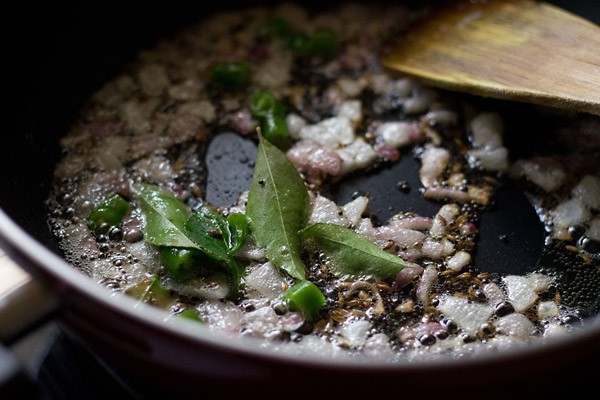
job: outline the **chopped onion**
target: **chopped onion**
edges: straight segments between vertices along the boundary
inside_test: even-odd
[[[472,302],[466,298],[453,296],[446,296],[439,300],[438,309],[446,316],[455,322],[466,332],[473,334],[477,333],[481,326],[488,321],[495,311],[490,305]]]
[[[257,291],[261,295],[270,299],[274,299],[280,295],[286,290],[288,283],[276,267],[275,268],[271,262],[265,262],[267,263],[261,264],[252,270],[245,278],[246,285],[248,289]]]
[[[459,271],[470,263],[471,259],[470,254],[464,251],[458,251],[448,260],[447,264],[450,269],[458,272]]]
[[[362,215],[366,212],[368,204],[368,196],[358,196],[353,200],[342,206],[342,211],[344,216],[349,220],[352,225],[357,225],[362,217]]]
[[[349,145],[336,151],[342,159],[341,173],[345,174],[358,169],[368,166],[371,162],[377,158],[377,154],[373,147],[366,142],[363,138],[358,138]]]
[[[494,324],[496,329],[497,333],[515,337],[524,338],[531,336],[534,332],[535,326],[526,316],[520,313],[513,313],[498,319]]]
[[[565,228],[583,223],[589,219],[591,215],[589,210],[582,201],[577,198],[572,198],[572,199],[562,202],[552,210],[552,212],[554,223],[557,228]]]
[[[343,145],[349,145],[355,140],[354,129],[350,120],[346,117],[332,117],[313,125],[308,125],[300,129],[299,138],[316,142],[325,147],[333,150],[338,148]]]
[[[600,210],[600,177],[591,175],[585,175],[581,180],[572,190],[571,192],[574,197],[579,199],[582,203],[589,207],[593,209]]]

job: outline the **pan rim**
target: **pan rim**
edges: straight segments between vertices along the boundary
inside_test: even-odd
[[[516,361],[529,357],[564,350],[583,342],[600,340],[600,318],[596,316],[583,321],[587,326],[572,334],[553,338],[549,341],[531,343],[525,348],[518,346],[498,352],[485,351],[474,356],[460,359],[445,357],[428,358],[424,360],[404,360],[392,362],[385,362],[378,360],[361,360],[344,358],[320,357],[313,354],[299,356],[291,353],[281,352],[260,346],[260,340],[241,337],[229,337],[204,327],[199,327],[197,323],[183,319],[173,318],[166,321],[167,312],[124,295],[118,295],[96,283],[39,242],[14,221],[4,210],[0,207],[0,241],[8,254],[24,258],[29,267],[21,265],[21,260],[17,260],[18,264],[27,271],[38,268],[82,293],[90,299],[113,312],[118,312],[133,321],[175,338],[224,351],[234,351],[249,357],[274,363],[290,364],[302,367],[361,371],[359,370],[398,372],[409,370],[415,372],[436,369],[455,369],[476,367],[484,364],[488,367],[496,363]]]

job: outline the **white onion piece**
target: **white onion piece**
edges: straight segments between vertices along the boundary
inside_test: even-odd
[[[447,228],[454,220],[460,211],[460,208],[455,204],[444,204],[440,209],[434,218],[432,226],[429,232],[430,236],[435,237],[440,237],[446,234]]]
[[[283,293],[287,287],[287,282],[285,279],[275,266],[271,262],[267,262],[260,265],[255,268],[246,276],[245,280],[247,288],[256,291],[261,295],[270,299],[274,299]]]
[[[362,218],[359,222],[359,223],[356,229],[356,232],[363,236],[367,239],[373,242],[375,242],[377,233],[370,218]]]
[[[365,81],[358,81],[354,79],[342,78],[336,82],[338,86],[344,94],[350,97],[358,96],[364,87]]]
[[[586,236],[591,239],[593,240],[600,241],[600,217],[595,218],[589,222],[588,228],[586,231]]]
[[[365,196],[358,196],[353,200],[341,207],[343,214],[348,220],[352,225],[356,225],[361,221],[362,215],[366,212],[368,205],[369,198]]]
[[[544,159],[535,161],[525,160],[520,160],[514,163],[510,169],[510,173],[514,178],[518,178],[525,176],[527,180],[532,182],[549,193],[554,191],[561,187],[565,182],[566,178],[566,174],[562,166],[557,161]]]
[[[440,299],[437,309],[441,311],[446,316],[455,322],[461,328],[466,332],[473,334],[477,333],[481,326],[488,321],[495,311],[491,306],[485,304],[472,302],[466,298],[451,296],[446,296]]]
[[[375,133],[384,143],[391,147],[396,148],[404,146],[415,142],[419,140],[421,136],[418,126],[414,123],[405,121],[395,121],[391,122],[385,122],[378,127]]]
[[[547,289],[551,281],[541,274],[533,274],[530,276],[523,276],[511,275],[503,277],[503,281],[506,286],[507,292],[508,300],[514,307],[515,311],[520,312],[525,311],[531,307],[534,304],[538,297],[537,293]]]
[[[323,146],[330,149],[336,149],[343,145],[350,145],[354,140],[354,129],[350,120],[346,117],[332,117],[313,125],[308,125],[302,128],[299,135],[303,140],[311,140],[318,143]]]
[[[346,322],[341,326],[339,331],[341,336],[341,340],[346,344],[351,347],[359,347],[364,344],[372,325],[370,322],[364,319],[360,319],[356,320],[350,320]]]
[[[565,228],[586,222],[591,216],[590,212],[583,202],[577,198],[573,198],[563,202],[556,206],[552,211],[554,223],[557,228]]]
[[[545,319],[553,317],[557,317],[561,314],[558,305],[553,301],[543,301],[538,304],[537,311],[538,318]]]
[[[297,140],[300,136],[300,132],[307,124],[306,120],[294,112],[287,114],[285,119],[287,128],[290,135],[293,139]]]
[[[458,115],[456,112],[449,110],[445,110],[433,110],[428,112],[424,117],[428,124],[434,126],[453,126],[457,124],[458,120]]]
[[[169,96],[177,100],[184,100],[188,101],[193,100],[197,100],[204,89],[205,85],[204,84],[192,79],[187,79],[180,83],[171,85],[168,89]]]
[[[180,293],[191,297],[194,296],[209,300],[220,300],[226,298],[229,293],[229,286],[226,276],[216,275],[214,277],[208,278],[200,277],[183,281],[167,278],[162,283],[165,288],[174,290]]]
[[[309,220],[309,224],[317,223],[319,222],[335,224],[336,225],[348,227],[350,225],[350,221],[343,215],[335,202],[317,193],[316,199],[314,201],[312,211]]]
[[[414,90],[415,91],[420,85],[413,79],[405,77],[391,81],[387,75],[382,75],[388,79],[383,79],[383,84],[386,86],[381,85],[377,85],[374,81],[374,90],[378,93],[390,94],[397,97],[402,98],[408,98]]]
[[[345,174],[352,171],[366,167],[374,160],[377,158],[377,153],[371,145],[370,145],[361,138],[357,138],[348,146],[336,150],[342,161],[340,174]]]
[[[119,113],[122,119],[126,124],[130,128],[137,134],[142,134],[147,133],[152,129],[151,117],[154,112],[160,103],[160,99],[156,98],[151,98],[143,102],[139,102],[131,100],[124,103],[119,107]]]
[[[490,171],[503,171],[507,170],[509,165],[507,148],[503,147],[492,148],[484,147],[471,150],[467,153],[473,165],[479,166],[484,169]]]
[[[290,311],[279,317],[281,326],[284,330],[289,331],[293,331],[301,327],[305,323],[305,318],[302,313],[298,312],[292,312]]]
[[[114,171],[120,169],[123,165],[122,163],[128,159],[127,155],[128,143],[127,139],[121,136],[115,135],[103,139],[96,151],[96,160],[102,169],[106,171]]]
[[[438,187],[429,187],[424,191],[423,195],[425,199],[432,200],[450,200],[460,202],[466,202],[472,199],[472,197],[470,193],[468,193],[456,188]],[[482,202],[477,199],[473,199],[480,203]]]
[[[252,240],[247,240],[239,251],[236,254],[238,257],[256,261],[261,261],[265,259],[266,255],[266,250],[257,246]]]
[[[240,333],[242,325],[242,311],[232,303],[227,301],[204,301],[198,305],[197,309],[199,312],[201,318],[211,330],[228,333],[236,335]]]
[[[206,123],[210,123],[214,121],[216,117],[216,110],[214,105],[208,100],[201,100],[197,101],[184,103],[177,109],[177,114],[190,114],[195,116],[199,118]]]
[[[534,291],[538,293],[547,291],[549,288],[553,280],[551,277],[540,273],[533,273],[527,276],[527,277]]]
[[[435,240],[428,237],[424,240],[422,245],[421,252],[426,256],[434,260],[438,260],[442,258],[443,254],[443,246],[440,242]]]
[[[291,68],[293,64],[293,55],[289,52],[282,52],[273,52],[271,57],[269,57],[266,61],[255,66],[252,76],[252,80],[260,86],[265,86],[272,89],[284,86],[286,85],[290,78],[291,72]]]
[[[394,351],[393,351],[389,342],[389,339],[386,334],[382,333],[377,333],[370,337],[365,340],[363,350],[364,354],[372,358],[379,359],[391,359],[394,355]]]
[[[486,296],[488,302],[491,306],[495,306],[501,302],[505,301],[505,295],[501,288],[495,283],[491,282],[487,283],[483,286],[483,291]]]
[[[337,117],[344,117],[349,119],[355,126],[361,122],[363,117],[362,112],[362,104],[360,100],[347,100],[341,104],[337,113]]]
[[[271,306],[264,306],[253,311],[245,313],[242,318],[242,323],[245,333],[254,336],[267,336],[269,332],[276,331],[279,327],[279,318]]]
[[[545,328],[544,333],[544,338],[551,338],[560,337],[565,335],[569,333],[568,329],[563,325],[558,323],[551,323]]]
[[[412,266],[404,268],[397,274],[394,280],[393,285],[394,288],[402,288],[412,281],[424,271],[424,269],[421,265],[413,264]]]
[[[429,109],[430,104],[438,97],[438,93],[434,90],[428,88],[420,87],[416,87],[413,91],[413,93],[411,97],[405,100],[404,105],[403,103],[404,112],[408,114],[417,114],[425,112]]]
[[[173,181],[176,174],[173,170],[169,161],[164,157],[157,155],[141,159],[133,165],[133,168],[143,172],[149,180],[160,183],[164,183]]]
[[[383,240],[391,240],[403,249],[409,248],[413,248],[421,244],[426,237],[424,233],[414,230],[400,228],[396,228],[391,226],[383,226],[376,229],[376,239]]]
[[[526,338],[532,335],[535,329],[535,325],[524,315],[520,313],[513,313],[498,319],[495,323],[496,333],[521,338]]]
[[[421,163],[422,163],[419,174],[423,186],[428,187],[433,185],[436,181],[438,177],[445,169],[450,159],[450,154],[448,150],[442,148],[429,145],[424,150],[421,157]]]
[[[580,181],[572,190],[571,192],[574,197],[577,198],[584,204],[588,207],[598,210],[600,210],[600,177],[591,175],[585,175]]]
[[[400,228],[418,230],[426,230],[430,229],[433,223],[433,219],[428,217],[414,216],[416,217],[398,217],[394,216],[389,220],[388,225]]]
[[[137,76],[141,91],[147,96],[153,97],[154,96],[160,96],[170,85],[170,80],[168,76],[168,73],[164,65],[156,64],[148,64],[141,69],[138,73]]]
[[[448,260],[447,264],[450,269],[458,272],[461,270],[471,262],[471,258],[470,254],[464,251],[458,251]]]
[[[455,251],[455,247],[453,242],[447,238],[445,237],[441,240],[442,252],[442,256],[445,257],[452,255]]]
[[[425,305],[429,305],[430,301],[429,296],[434,284],[438,277],[438,273],[437,269],[433,266],[428,266],[422,274],[417,286],[416,293],[417,298],[421,303]]]
[[[306,170],[309,176],[318,176],[320,172],[335,176],[340,174],[342,161],[339,155],[334,151],[326,148],[311,140],[301,140],[293,145],[286,154],[289,160],[300,169]]]
[[[481,147],[496,148],[502,146],[502,138],[504,127],[501,116],[497,113],[490,113],[480,113],[471,120],[470,126],[473,137],[473,146],[477,148]]]

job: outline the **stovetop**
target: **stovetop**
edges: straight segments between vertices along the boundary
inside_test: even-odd
[[[22,362],[28,381],[22,383],[18,393],[14,393],[15,400],[113,400],[142,400],[158,398],[169,399],[170,395],[148,382],[140,381],[129,373],[108,364],[81,344],[62,329],[58,323],[51,322],[13,346],[13,351]]]

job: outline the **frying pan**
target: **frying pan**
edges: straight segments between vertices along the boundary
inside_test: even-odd
[[[517,384],[529,388],[536,387],[540,380],[555,381],[553,389],[570,378],[592,377],[576,367],[600,357],[600,322],[593,318],[581,333],[549,344],[462,360],[434,360],[416,363],[388,365],[294,357],[267,352],[254,342],[214,336],[189,321],[174,319],[165,324],[164,313],[131,299],[117,296],[85,277],[65,262],[48,229],[44,204],[49,191],[53,166],[60,157],[57,141],[65,132],[82,102],[114,74],[120,65],[157,40],[217,9],[245,6],[248,2],[195,3],[156,0],[144,2],[87,2],[70,6],[15,4],[14,19],[21,22],[9,37],[7,62],[10,68],[6,81],[10,106],[0,153],[0,207],[0,246],[45,289],[49,300],[57,299],[55,314],[41,313],[58,320],[66,332],[107,361],[138,375],[167,393],[184,396],[192,394],[225,396],[248,394],[265,397],[330,396],[350,390],[354,396],[369,395],[438,393],[447,396],[495,387],[486,397],[512,392]],[[531,208],[523,203],[523,225],[521,247],[501,248],[488,246],[492,253],[513,254],[513,259],[538,259],[543,234]],[[359,177],[343,186],[335,195],[341,200],[357,190],[369,191],[375,207],[385,216],[390,197],[397,199],[399,195],[385,190],[395,174],[383,171],[368,181]],[[552,1],[598,22],[599,12],[589,1]],[[492,229],[505,219],[499,205],[497,213],[482,221],[483,229]],[[525,105],[502,105],[513,108],[515,122],[529,111]],[[524,201],[518,192],[510,190],[504,194],[509,204]],[[411,196],[400,196],[415,207],[428,207],[427,203],[412,203]],[[13,334],[11,340],[17,340],[24,330]],[[33,317],[29,329],[41,320]],[[515,226],[498,227],[513,232]],[[518,272],[523,274],[525,266],[517,266]],[[495,267],[500,271],[508,267],[500,264]],[[488,257],[482,250],[476,257]],[[408,171],[415,166],[400,165]]]

